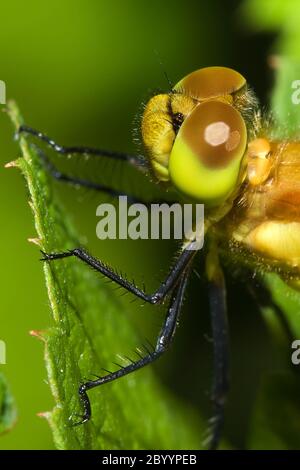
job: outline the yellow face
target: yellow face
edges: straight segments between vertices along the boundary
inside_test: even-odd
[[[150,99],[145,108],[142,120],[142,137],[152,170],[157,180],[170,183],[188,198],[205,203],[213,207],[220,205],[227,199],[237,186],[239,179],[241,163],[247,146],[247,129],[243,115],[243,106],[249,110],[249,101],[245,78],[234,70],[223,67],[208,67],[196,71],[188,75],[175,86],[171,93],[157,95]]]

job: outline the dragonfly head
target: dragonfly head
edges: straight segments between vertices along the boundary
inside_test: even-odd
[[[246,81],[242,75],[231,69],[223,67],[207,67],[196,71],[186,76],[175,85],[171,93],[157,95],[151,98],[145,108],[142,120],[142,137],[153,173],[157,180],[170,183],[186,197],[215,207],[225,202],[238,184],[241,165],[247,146],[247,127],[245,117],[254,102],[252,93],[248,93]]]

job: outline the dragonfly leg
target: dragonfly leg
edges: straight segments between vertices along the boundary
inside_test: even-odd
[[[89,155],[99,157],[107,157],[114,160],[123,161],[141,170],[146,171],[147,169],[147,165],[145,160],[142,156],[89,147],[80,147],[76,146],[68,147],[62,146],[58,144],[51,138],[37,130],[23,124],[18,130],[18,135],[23,134],[28,134],[38,139],[39,141],[44,142],[58,153],[66,155],[78,154],[85,155]],[[116,190],[107,185],[98,183],[92,180],[79,178],[60,171],[50,160],[44,151],[33,142],[31,145],[37,153],[51,177],[58,181],[66,183],[71,185],[83,187],[105,193],[113,197],[126,196],[129,203],[141,203],[148,206],[152,203],[166,203],[170,205],[174,203],[174,201],[160,200],[145,201],[140,198],[130,194]]]
[[[156,304],[162,301],[177,284],[181,275],[192,260],[196,253],[197,252],[188,248],[194,243],[190,242],[180,253],[175,263],[170,270],[166,278],[155,292],[151,294],[146,293],[135,285],[124,278],[115,272],[108,266],[101,261],[88,254],[84,249],[80,248],[73,249],[66,252],[48,254],[42,251],[43,256],[42,261],[52,261],[69,257],[75,257],[110,279],[136,296],[149,303]]]
[[[29,126],[25,125],[21,125],[18,130],[16,134],[27,134],[31,135],[41,141],[44,142],[52,148],[58,153],[69,155],[74,154],[92,155],[102,157],[108,157],[113,159],[126,161],[131,164],[135,166],[140,166],[142,158],[141,156],[133,155],[125,153],[102,149],[84,146],[63,146],[57,143],[51,138],[45,134]]]
[[[126,196],[129,203],[141,203],[148,204],[147,202],[141,201],[141,199],[127,193],[118,191],[114,189],[109,186],[97,183],[91,180],[75,177],[62,172],[55,167],[55,166],[49,159],[43,150],[34,144],[31,145],[37,153],[43,163],[45,167],[48,172],[55,180],[63,182],[76,186],[84,187],[90,189],[102,192],[107,194],[113,197]]]
[[[212,419],[212,430],[210,442],[210,449],[217,449],[220,440],[224,423],[224,412],[229,386],[229,335],[227,318],[226,291],[223,273],[218,261],[218,256],[216,250],[212,250],[207,257],[207,272],[209,284],[209,295],[214,356],[214,377],[212,393],[212,399],[214,406],[214,415]]]
[[[178,289],[173,290],[165,320],[158,337],[156,343],[154,350],[137,361],[133,361],[128,365],[95,380],[86,382],[79,387],[79,395],[83,408],[83,415],[81,421],[74,425],[81,424],[88,421],[91,417],[91,407],[89,398],[87,392],[89,390],[122,377],[153,362],[163,354],[171,343],[173,339],[182,305],[189,272],[184,272],[179,281]]]
[[[145,167],[142,157],[119,152],[87,147],[79,147],[75,146],[69,147],[62,146],[58,144],[52,139],[46,135],[26,125],[22,125],[18,130],[18,135],[23,134],[28,134],[35,137],[39,140],[46,143],[58,153],[68,155],[76,154],[89,155],[100,157],[108,157],[111,159],[124,161],[133,166],[141,168]],[[58,181],[102,192],[114,197],[127,196],[129,203],[139,203],[150,204],[134,196],[114,189],[109,186],[102,184],[96,182],[88,179],[84,179],[73,176],[60,171],[56,167],[49,159],[45,152],[39,147],[33,143],[31,145],[37,153],[49,174]]]

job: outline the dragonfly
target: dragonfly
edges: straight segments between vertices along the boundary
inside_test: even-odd
[[[219,445],[224,425],[224,411],[229,389],[229,331],[227,314],[225,277],[223,271],[224,259],[233,257],[253,271],[274,271],[290,283],[299,279],[300,255],[300,171],[299,162],[300,142],[282,141],[274,137],[262,114],[255,94],[242,74],[228,67],[213,66],[197,70],[187,75],[167,91],[153,95],[145,106],[141,117],[140,130],[145,155],[136,155],[95,148],[60,145],[43,133],[26,125],[19,127],[19,134],[26,134],[46,144],[60,154],[68,155],[79,154],[118,160],[145,172],[153,182],[160,185],[163,192],[174,191],[180,201],[205,204],[205,243],[201,253],[205,258],[204,268],[209,300],[214,358],[213,363],[214,377],[212,391],[213,415],[209,448],[216,449]],[[138,298],[152,305],[166,304],[166,314],[154,347],[142,356],[116,371],[81,384],[78,391],[83,410],[81,424],[91,419],[92,411],[88,393],[91,389],[120,378],[150,364],[161,356],[172,343],[182,308],[185,291],[195,262],[197,250],[190,249],[194,239],[183,238],[177,259],[171,266],[166,277],[154,292],[149,293],[133,284],[81,247],[76,247],[66,252],[43,253],[43,260],[50,263],[66,258],[74,257],[94,269]],[[59,181],[96,190],[114,197],[126,194],[111,187],[86,179],[80,179],[60,170],[41,152],[41,157],[50,175]],[[137,196],[128,195],[131,201],[141,201]]]

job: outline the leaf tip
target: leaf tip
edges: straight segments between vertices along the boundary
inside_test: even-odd
[[[47,411],[43,412],[40,412],[36,413],[36,416],[43,419],[49,420],[51,415],[51,412]]]
[[[34,237],[33,238],[29,238],[26,240],[30,243],[32,243],[40,247],[42,244],[42,242],[40,238]]]
[[[44,342],[45,342],[46,338],[45,340],[46,332],[43,330],[30,330],[29,332],[30,336],[35,337]]]
[[[4,168],[8,169],[9,168],[17,168],[18,166],[17,160],[15,160],[10,162],[9,162],[4,165]]]

